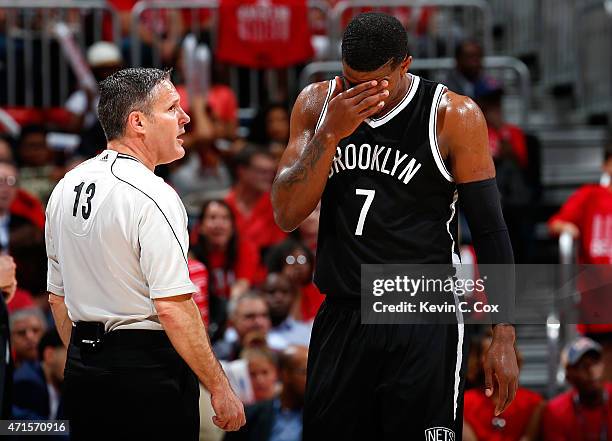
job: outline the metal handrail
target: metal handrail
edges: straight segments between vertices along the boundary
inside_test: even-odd
[[[531,82],[529,69],[521,60],[511,57],[503,57],[494,56],[483,58],[483,66],[487,69],[509,69],[515,72],[519,78],[520,88],[520,93],[523,109],[521,113],[521,121],[523,125],[527,122],[528,112],[531,100]],[[300,76],[300,88],[304,87],[311,82],[314,76],[321,73],[338,73],[342,72],[342,63],[339,61],[327,61],[311,63],[304,68]],[[411,70],[452,70],[455,66],[455,60],[452,58],[425,58],[412,60]]]
[[[48,108],[51,104],[51,89],[59,86],[51,84],[51,68],[50,42],[53,37],[49,31],[49,23],[57,19],[51,14],[59,12],[61,17],[65,11],[76,10],[91,10],[109,14],[111,18],[112,36],[114,42],[118,44],[120,28],[117,11],[104,0],[29,0],[28,2],[11,0],[0,0],[0,9],[12,11],[7,14],[6,24],[7,30],[15,24],[15,11],[24,15],[24,22],[26,26],[32,24],[32,17],[39,11],[42,15],[44,24],[41,36],[42,40],[42,69],[44,73],[42,77],[42,105]],[[16,51],[15,36],[6,31],[6,57],[7,77],[6,81],[8,105],[15,105],[17,92],[16,61]],[[25,32],[18,37],[24,39],[25,73],[25,103],[28,107],[34,104],[34,80],[32,73],[34,67],[33,52],[33,33]],[[60,97],[65,99],[68,91],[68,69],[65,57],[60,57]],[[98,30],[101,34],[101,25]]]
[[[493,16],[490,4],[484,0],[375,0],[344,0],[337,3],[332,10],[329,21],[330,27],[330,38],[332,43],[331,47],[340,47],[342,28],[342,17],[347,10],[360,7],[372,7],[376,8],[397,7],[424,7],[428,6],[439,7],[458,7],[475,8],[481,12],[483,19],[483,48],[487,54],[492,53],[493,45]]]

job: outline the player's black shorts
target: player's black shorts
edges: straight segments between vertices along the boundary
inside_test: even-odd
[[[425,324],[361,325],[360,303],[337,302],[328,297],[322,305],[315,319],[310,343],[303,429],[303,441],[343,441],[460,440],[462,432],[464,375],[468,351],[463,325],[429,325]]]

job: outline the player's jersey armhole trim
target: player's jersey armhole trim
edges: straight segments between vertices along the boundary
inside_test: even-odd
[[[183,257],[187,266],[188,266],[188,263],[186,255],[179,240],[177,235],[167,217],[161,208],[155,200],[150,196],[142,190],[132,184],[131,183],[120,178],[114,173],[113,168],[117,159],[117,156],[111,165],[110,169],[111,173],[114,177],[120,181],[125,183],[140,192],[153,202],[162,214],[173,234],[181,251]]]
[[[437,136],[437,114],[443,94],[448,90],[443,84],[438,84],[434,96],[429,119],[429,137],[430,145],[433,157],[439,171],[446,180],[450,182],[455,182],[451,174],[448,170],[440,153]]]
[[[317,132],[321,125],[326,115],[329,101],[332,94],[334,90],[336,85],[336,81],[334,80],[329,80],[328,90],[326,96],[323,106],[315,127],[315,133]]]

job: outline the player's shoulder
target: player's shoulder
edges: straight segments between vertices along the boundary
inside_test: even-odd
[[[309,84],[301,91],[294,106],[294,109],[303,114],[314,114],[318,116],[322,109],[326,100],[327,100],[333,86],[333,81],[329,80],[325,81],[322,81]]]
[[[439,115],[441,111],[445,117],[452,118],[472,118],[485,119],[478,105],[474,101],[473,99],[467,96],[461,95],[448,89],[446,89],[441,98],[439,109]]]

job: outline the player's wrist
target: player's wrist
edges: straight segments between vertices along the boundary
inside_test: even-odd
[[[506,343],[514,344],[516,338],[515,333],[515,329],[514,325],[507,323],[499,323],[494,325],[493,326],[493,338],[494,340]]]

